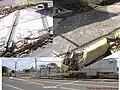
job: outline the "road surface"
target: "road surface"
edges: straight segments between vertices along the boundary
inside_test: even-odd
[[[30,78],[26,79],[14,78],[7,77],[3,77],[2,90],[98,90],[96,89],[101,90],[108,90],[108,87],[111,90],[118,90],[118,82],[98,82],[88,81],[84,81],[78,80],[80,81],[64,80],[54,80],[44,79],[46,80],[42,79],[28,79]],[[111,89],[112,88],[114,89]]]

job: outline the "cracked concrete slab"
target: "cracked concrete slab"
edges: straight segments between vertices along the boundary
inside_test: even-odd
[[[67,52],[69,47],[69,51],[80,48],[82,48],[82,46],[89,43],[94,40],[107,35],[112,33],[110,32],[112,32],[120,30],[120,9],[115,7],[113,6],[115,5],[110,5],[108,6],[101,6],[96,8],[96,9],[83,13],[78,14],[70,17],[65,18],[61,18],[64,19],[58,24],[54,27],[54,43],[53,45],[54,51],[60,54]],[[56,18],[53,20],[55,21],[58,19]],[[78,49],[80,50],[82,49]]]

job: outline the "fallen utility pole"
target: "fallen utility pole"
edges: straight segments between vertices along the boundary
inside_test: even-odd
[[[13,43],[13,40],[12,40],[15,30],[16,26],[17,26],[20,14],[20,11],[18,9],[15,13],[15,17],[14,15],[12,26],[11,24],[10,28],[7,39],[5,44],[7,44],[5,46],[6,50],[5,51],[1,56],[1,57],[5,55],[7,52],[8,50],[9,52],[9,47],[12,47]]]

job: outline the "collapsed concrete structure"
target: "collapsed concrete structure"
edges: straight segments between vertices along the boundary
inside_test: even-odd
[[[20,10],[18,10],[12,13],[0,20],[0,32],[4,34],[0,35],[0,42],[1,48],[0,46],[1,56],[10,57],[24,57],[31,52],[37,49],[38,47],[43,48],[44,48],[43,46],[49,43],[52,43],[52,34],[53,28],[52,30],[53,22],[53,18],[51,16],[52,13],[50,9],[49,10],[41,9],[40,9],[36,6],[37,7],[28,8]]]
[[[116,32],[120,32],[120,14],[119,16],[120,9],[119,11],[120,6],[118,5],[111,5],[107,6],[100,6],[93,9],[89,11],[75,14],[71,15],[69,15],[69,11],[67,14],[70,16],[65,15],[67,13],[63,13],[64,15],[66,17],[55,17],[54,20],[54,43],[53,45],[54,49],[54,53],[56,56],[60,56],[62,60],[61,67],[61,72],[63,72],[76,75],[74,72],[74,71],[78,71],[78,73],[88,65],[95,63],[98,60],[107,56],[112,53],[109,50],[110,46],[109,43],[110,42],[106,39],[113,36],[112,35]],[[120,48],[120,42],[118,41],[116,45],[116,46],[118,49],[119,52]],[[101,42],[102,38],[104,43],[101,44]],[[115,51],[117,52],[117,48]],[[104,41],[105,38],[105,43]],[[99,46],[100,44],[100,48]]]

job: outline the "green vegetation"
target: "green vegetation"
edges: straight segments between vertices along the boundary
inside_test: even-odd
[[[20,4],[19,4],[13,6],[25,7],[29,7],[39,5],[39,3],[34,3],[36,2],[27,1],[29,2],[24,2]]]
[[[2,66],[2,75],[6,76],[7,74],[8,76],[8,71],[9,71],[8,67],[4,66]]]
[[[14,73],[17,71],[13,70],[11,72],[12,74],[16,74]]]
[[[92,4],[88,4],[88,7],[93,8],[95,8],[99,5]]]

